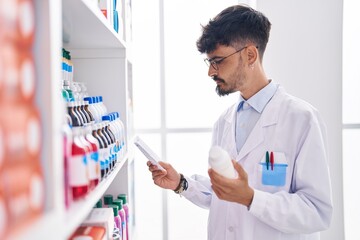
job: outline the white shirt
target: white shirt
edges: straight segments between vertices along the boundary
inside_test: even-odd
[[[235,136],[235,117],[237,109],[237,103],[223,113],[214,125],[212,145],[218,145],[228,151],[231,157],[241,164],[247,173],[249,184],[255,191],[253,200],[250,209],[240,204],[221,200],[212,191],[209,178],[197,175],[186,177],[190,186],[182,195],[198,206],[209,209],[208,240],[260,240],[264,239],[279,240],[298,240],[302,239],[315,240],[320,238],[319,232],[329,227],[332,214],[331,186],[328,166],[327,147],[325,126],[316,109],[307,103],[287,94],[283,88],[278,87],[276,93],[266,106],[239,153],[236,149]],[[274,153],[275,163],[288,164],[281,167],[275,166],[275,169],[283,169],[283,173],[276,173],[274,178],[263,165],[267,150]]]
[[[239,99],[239,103],[237,109],[235,131],[235,135],[237,150],[239,152],[245,142],[251,131],[260,117],[262,112],[266,105],[270,100],[276,92],[278,86],[270,81],[266,86],[259,91],[253,96],[247,100],[246,100],[240,95]]]

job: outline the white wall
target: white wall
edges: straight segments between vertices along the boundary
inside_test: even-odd
[[[319,109],[327,125],[329,145],[330,167],[333,189],[334,211],[332,222],[330,229],[322,233],[322,240],[339,240],[344,239],[343,210],[342,167],[342,65],[342,18],[343,0],[305,0],[301,1],[293,0],[257,0],[256,7],[268,17],[273,24],[268,47],[264,57],[264,65],[268,76],[281,84],[292,94],[306,100]]]

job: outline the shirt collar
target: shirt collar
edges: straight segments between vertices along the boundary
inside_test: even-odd
[[[242,108],[245,101],[248,105],[249,105],[255,110],[259,113],[262,113],[267,103],[268,103],[275,93],[279,85],[274,83],[270,80],[269,84],[268,84],[254,95],[250,98],[246,100],[240,95],[237,111],[240,111]]]

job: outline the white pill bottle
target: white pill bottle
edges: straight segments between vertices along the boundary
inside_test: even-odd
[[[216,171],[218,173],[225,177],[233,179],[237,178],[237,173],[234,167],[229,154],[223,149],[219,146],[213,146],[209,151],[209,163],[210,167]]]

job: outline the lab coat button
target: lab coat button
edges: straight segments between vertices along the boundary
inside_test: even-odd
[[[235,229],[231,226],[227,229],[231,232],[235,231],[233,230]]]

